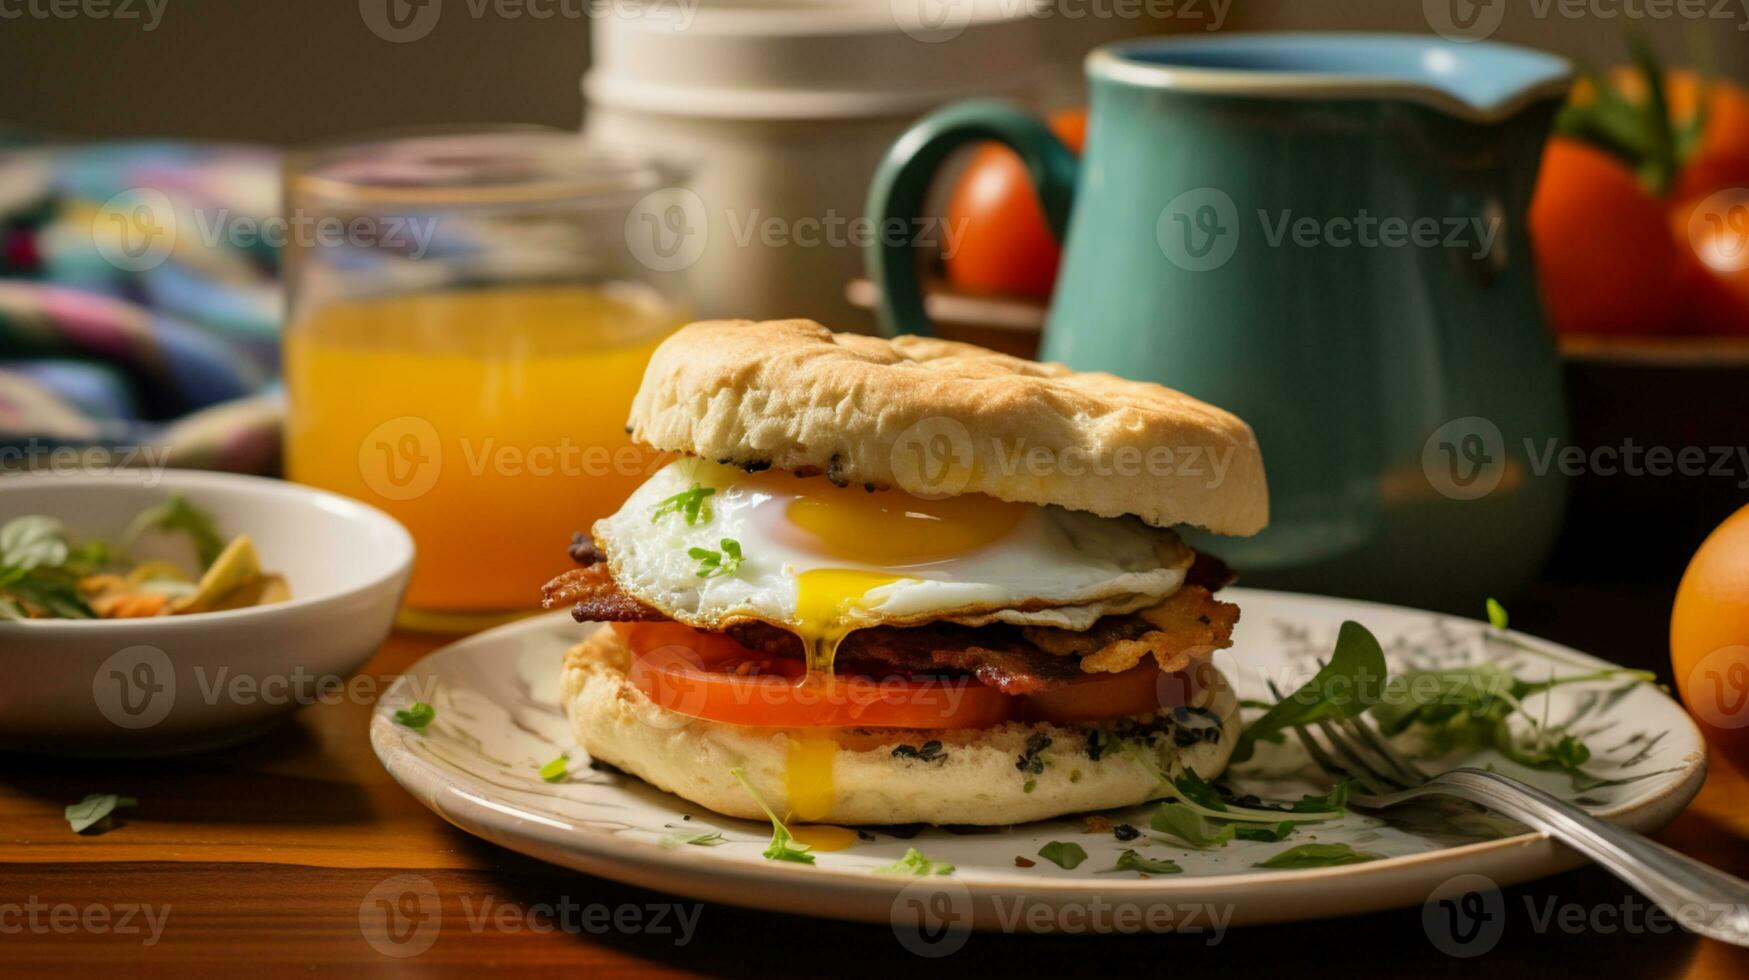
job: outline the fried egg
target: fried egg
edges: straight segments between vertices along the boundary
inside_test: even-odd
[[[678,622],[713,631],[738,621],[758,620],[789,629],[804,640],[811,668],[828,667],[838,640],[855,629],[878,625],[910,625],[943,620],[974,626],[994,622],[1087,629],[1099,618],[1153,605],[1180,588],[1194,554],[1170,531],[1149,526],[1134,518],[1106,518],[1056,507],[1009,503],[978,494],[927,500],[899,491],[836,487],[823,478],[768,471],[755,474],[703,460],[681,459],[662,469],[633,494],[619,512],[596,523],[593,529],[621,589]]]

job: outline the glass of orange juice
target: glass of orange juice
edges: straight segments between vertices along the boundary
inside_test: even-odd
[[[663,218],[660,200],[679,183],[675,170],[655,160],[588,147],[574,134],[538,129],[510,129],[336,145],[296,158],[287,179],[288,313],[283,356],[289,407],[285,452],[288,477],[376,505],[405,523],[419,552],[401,621],[414,628],[465,630],[537,607],[541,583],[566,568],[569,536],[611,512],[662,460],[630,443],[623,428],[652,348],[686,318],[673,263],[638,239],[640,217]]]

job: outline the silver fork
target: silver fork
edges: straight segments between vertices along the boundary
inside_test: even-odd
[[[1363,791],[1349,794],[1348,802],[1359,809],[1382,810],[1422,797],[1441,796],[1466,800],[1546,834],[1594,861],[1642,893],[1688,930],[1739,946],[1749,946],[1749,883],[1681,854],[1638,833],[1610,824],[1576,805],[1500,773],[1465,767],[1429,776],[1397,751],[1363,718],[1316,724],[1323,745],[1305,726],[1293,729],[1317,765],[1335,778],[1351,780]]]

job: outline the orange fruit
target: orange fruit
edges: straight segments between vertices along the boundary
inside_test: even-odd
[[[1749,775],[1749,509],[1748,505],[1727,519],[1706,539],[1692,559],[1680,583],[1672,613],[1670,633],[1673,672],[1681,697],[1714,750]]]

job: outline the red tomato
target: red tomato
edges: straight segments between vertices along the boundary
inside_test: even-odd
[[[1548,145],[1529,217],[1545,306],[1557,332],[1581,334],[1626,334],[1668,332],[1684,328],[1689,322],[1687,283],[1691,265],[1671,233],[1665,205],[1645,192],[1634,173],[1609,154],[1573,140],[1555,136]]]
[[[1690,282],[1694,320],[1699,330],[1712,334],[1749,334],[1749,185],[1744,190],[1709,196],[1673,208],[1671,217],[1674,235],[1690,246],[1691,262]]]
[[[966,677],[877,676],[875,670],[859,673],[844,669],[825,682],[808,682],[802,662],[756,653],[719,634],[702,633],[676,623],[615,624],[632,653],[630,680],[660,706],[690,716],[750,727],[817,728],[852,727],[916,729],[978,729],[1020,719],[1069,724],[1152,713],[1182,703],[1209,665],[1204,661],[1194,674],[1165,674],[1149,663],[1118,674],[1089,674],[1055,690],[1032,696],[1011,696]]]
[[[1048,299],[1056,277],[1061,252],[1048,227],[1025,168],[1017,154],[1005,147],[992,142],[976,149],[949,202],[947,212],[948,227],[960,238],[956,248],[943,254],[949,283],[968,291]],[[1048,121],[1054,133],[1079,154],[1085,141],[1086,109],[1073,109],[1053,114]]]
[[[1024,719],[1064,724],[1099,721],[1128,716],[1150,714],[1186,703],[1190,693],[1210,686],[1213,665],[1204,659],[1189,670],[1172,674],[1164,673],[1149,661],[1121,673],[1084,675],[1064,687],[1026,697]]]

